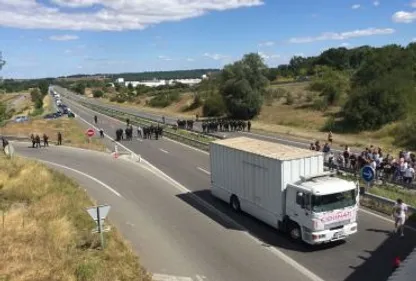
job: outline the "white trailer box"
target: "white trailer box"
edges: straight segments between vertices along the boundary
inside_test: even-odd
[[[229,203],[231,194],[237,194],[240,202],[240,208],[261,220],[275,227],[277,222],[282,220],[285,213],[284,197],[283,195],[287,185],[301,180],[301,176],[320,174],[324,172],[323,154],[319,152],[244,137],[213,141],[210,146],[211,182],[212,194]]]
[[[302,240],[311,244],[319,244],[344,239],[350,235],[357,232],[356,213],[358,206],[358,189],[355,183],[334,177],[330,174],[324,172],[323,153],[244,137],[230,139],[214,141],[210,145],[211,187],[211,194],[228,203],[236,211],[243,211],[276,228],[288,233],[294,240]]]

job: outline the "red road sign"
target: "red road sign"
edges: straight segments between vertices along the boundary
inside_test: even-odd
[[[91,137],[95,135],[95,130],[90,128],[90,129],[87,130],[86,133],[88,137]]]

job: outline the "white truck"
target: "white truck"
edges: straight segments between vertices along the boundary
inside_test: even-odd
[[[329,173],[324,171],[323,153],[245,137],[239,137],[210,142],[211,190],[212,195],[228,203],[236,212],[243,211],[272,226],[289,234],[292,239],[314,245],[343,239],[357,232],[357,216],[359,197],[359,188],[355,183],[334,177]]]

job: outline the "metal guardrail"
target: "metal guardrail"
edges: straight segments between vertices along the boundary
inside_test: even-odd
[[[396,203],[395,201],[390,199],[373,194],[369,193],[365,193],[360,195],[360,198],[367,199],[371,200],[373,204],[376,204],[388,207],[391,209]],[[408,209],[411,214],[416,213],[416,208],[412,206],[408,206]]]

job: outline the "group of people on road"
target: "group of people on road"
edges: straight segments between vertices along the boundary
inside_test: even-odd
[[[222,119],[212,119],[214,120],[204,121],[202,123],[202,131],[205,133],[227,132],[240,131],[244,131],[247,129],[248,133],[251,129],[251,121],[234,120]]]
[[[38,148],[42,147],[41,144],[41,139],[39,135],[40,134],[34,134],[32,133],[30,137],[32,144],[32,148]],[[43,147],[49,147],[49,137],[44,133],[42,137],[43,141]],[[57,145],[62,145],[62,134],[63,133],[59,132],[57,134]]]

